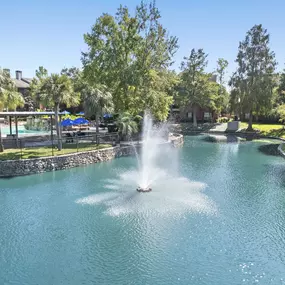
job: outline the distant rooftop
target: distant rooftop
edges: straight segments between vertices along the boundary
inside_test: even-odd
[[[26,82],[22,80],[16,79],[12,79],[14,82],[17,88],[29,88],[29,84]]]
[[[32,78],[30,78],[22,77],[22,71],[18,70],[15,73],[15,78],[12,78],[17,88],[27,89],[31,83],[32,82]],[[6,73],[7,72],[11,77],[10,70],[11,69],[4,69]]]
[[[32,80],[32,78],[22,78],[22,81],[24,81],[29,84],[31,84]]]

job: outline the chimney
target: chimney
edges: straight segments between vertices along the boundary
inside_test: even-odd
[[[8,75],[10,78],[10,69],[5,68],[4,70],[3,68],[4,73]]]
[[[18,70],[16,70],[16,79],[18,80],[22,80],[22,71]]]

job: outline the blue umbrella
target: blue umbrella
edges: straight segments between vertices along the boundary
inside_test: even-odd
[[[61,114],[68,115],[71,113],[65,110],[62,112],[61,113]]]
[[[105,119],[112,118],[114,116],[111,114],[104,114],[103,117]]]
[[[64,126],[65,127],[74,125],[74,121],[68,118],[69,119],[64,120],[61,122],[61,126]]]
[[[80,116],[84,115],[84,112],[80,111],[82,112],[80,112],[77,114],[75,115],[80,115]]]
[[[78,118],[74,120],[73,123],[75,125],[79,125],[88,124],[89,122],[89,121],[83,118]]]

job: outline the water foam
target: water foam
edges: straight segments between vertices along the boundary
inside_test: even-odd
[[[138,168],[120,173],[116,179],[109,179],[105,181],[105,190],[111,192],[106,192],[89,196],[75,201],[80,204],[96,205],[99,204],[105,205],[107,209],[105,213],[114,216],[136,213],[153,214],[161,215],[173,213],[180,214],[186,212],[196,212],[208,214],[213,214],[217,211],[214,204],[203,192],[207,185],[200,182],[191,181],[188,179],[177,175],[178,171],[173,167],[178,165],[175,150],[165,143],[166,142],[165,135],[167,126],[154,127],[152,119],[150,115],[146,114],[144,118],[143,137],[141,156],[137,155],[138,164]],[[154,191],[147,193],[137,193],[136,188],[138,187],[145,188],[151,187]]]

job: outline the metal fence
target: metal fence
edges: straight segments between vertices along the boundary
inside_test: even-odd
[[[21,159],[41,157],[64,155],[64,154],[71,153],[94,150],[116,145],[120,142],[119,140],[119,136],[117,133],[95,134],[97,133],[81,134],[71,134],[65,133],[60,140],[55,136],[48,135],[44,136],[22,137],[17,138],[15,137],[9,137],[3,140],[5,151],[0,156],[0,160],[13,159]],[[62,150],[58,151],[59,145],[62,145]]]

